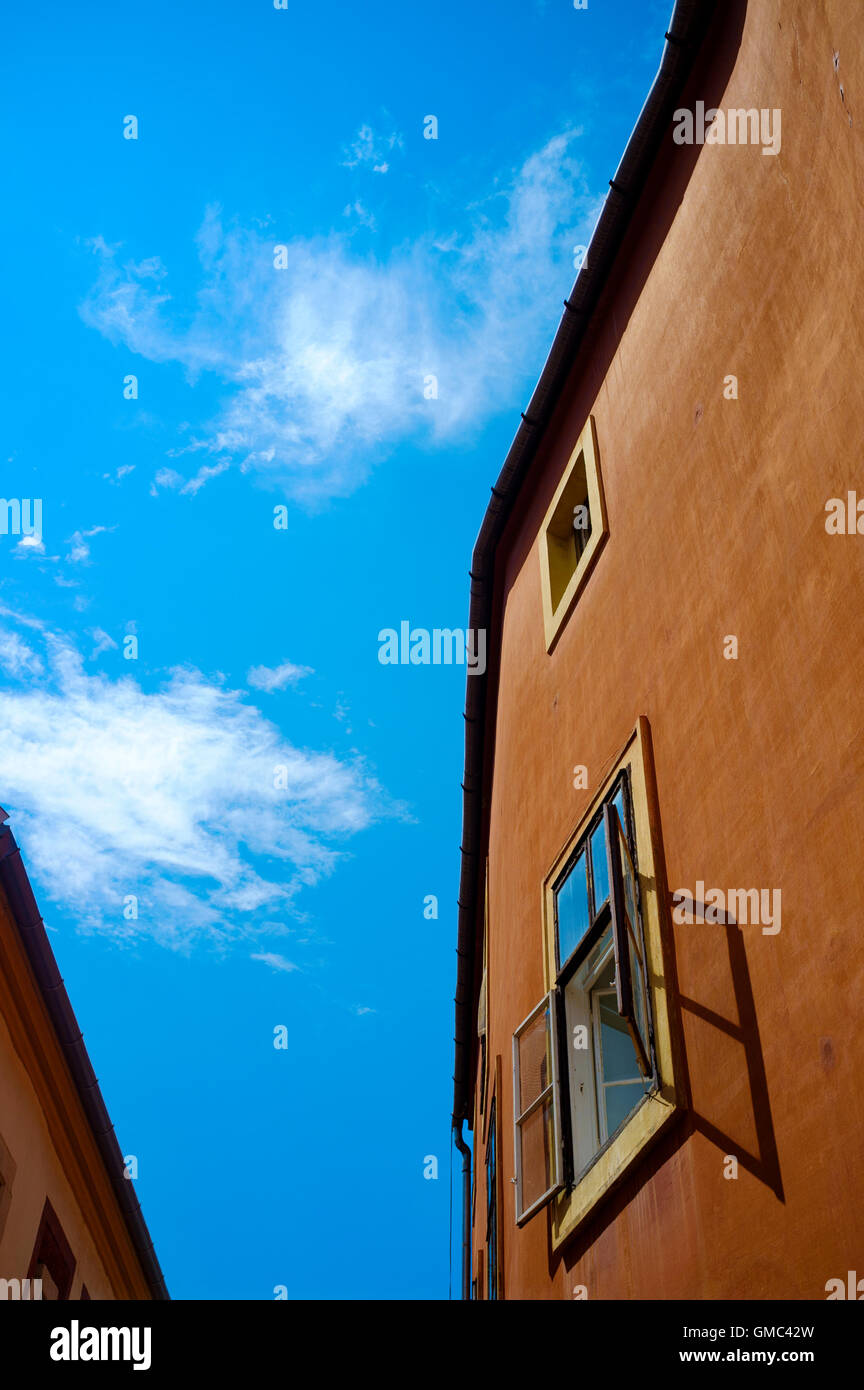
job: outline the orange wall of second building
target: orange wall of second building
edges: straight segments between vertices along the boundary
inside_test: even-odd
[[[740,37],[721,27],[713,61],[695,75],[685,102],[782,110],[782,148],[777,157],[752,147],[668,148],[497,557],[501,649],[489,818],[489,1052],[501,1056],[501,1247],[505,1297],[568,1297],[582,1283],[591,1298],[825,1298],[825,1281],[864,1266],[860,1173],[864,1156],[864,1039],[857,1023],[864,987],[862,816],[864,812],[864,537],[826,535],[825,503],[854,489],[864,498],[864,272],[862,124],[864,71],[854,8],[841,0],[762,0],[748,6]],[[691,1095],[690,1110],[561,1252],[552,1252],[547,1212],[519,1231],[514,1222],[511,1036],[543,992],[541,882],[640,714],[651,721],[668,885],[781,888],[783,917],[778,936],[741,928],[769,1109],[754,1106],[754,1082],[742,1046],[687,1009],[679,1010]],[[589,412],[595,416],[611,536],[552,656],[544,647],[537,535],[552,493]],[[738,1006],[724,934],[704,925],[671,927],[680,994],[736,1021]],[[723,1180],[723,1155],[737,1148],[772,1158],[778,1182],[742,1169],[736,1182]],[[588,766],[589,791],[573,790],[573,765]],[[738,636],[738,661],[723,659],[724,636]],[[723,399],[727,375],[738,377],[738,401]],[[723,38],[737,50],[723,69]]]
[[[152,1294],[108,1172],[22,942],[19,929],[4,892],[0,891],[0,1170],[5,1186],[0,1202],[0,1279],[25,1280],[28,1276],[46,1199],[50,1202],[75,1262],[68,1298],[78,1300],[84,1284],[91,1299],[151,1298]]]
[[[87,1224],[68,1182],[45,1120],[44,1114],[30,1079],[14,1047],[5,1021],[0,1016],[0,1132],[16,1163],[11,1205],[0,1243],[0,1279],[26,1279],[46,1196],[50,1200],[77,1261],[70,1296],[74,1300],[80,1298],[82,1283],[86,1286],[91,1299],[112,1298],[116,1295],[90,1235]]]

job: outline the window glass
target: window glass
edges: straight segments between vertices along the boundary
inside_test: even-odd
[[[637,954],[634,949],[630,935],[628,931],[628,948],[636,1021],[640,1036],[646,1046],[648,1042],[648,1030],[646,1024],[646,1012],[645,989],[642,967]]]
[[[558,1062],[569,1103],[569,1123],[565,1139],[572,1180],[577,1185],[604,1144],[622,1127],[652,1088],[655,1078],[642,1075],[642,1064],[650,1067],[650,998],[645,981],[645,950],[639,908],[639,880],[633,864],[634,834],[626,774],[617,779],[606,804],[615,808],[621,829],[621,843],[614,845],[616,873],[621,872],[621,901],[613,906],[605,820],[596,809],[570,853],[566,875],[554,892],[557,963],[556,998],[563,1009],[561,1053]],[[541,1040],[540,1016],[534,1016],[530,1025],[517,1034],[521,1114],[516,1117],[518,1153],[524,1168],[523,1191],[517,1193],[517,1219],[556,1189],[553,1178],[558,1117],[549,1092],[551,1062]],[[618,1012],[615,948],[623,952],[620,962],[625,972],[629,963],[633,1006],[625,1000],[626,1018]],[[603,934],[586,949],[586,938],[603,923]],[[614,948],[612,919],[616,919],[619,938]],[[532,1098],[542,1103],[528,1115]]]
[[[489,1138],[486,1163],[487,1179],[487,1232],[488,1254],[487,1277],[487,1298],[491,1300],[497,1299],[497,1187],[496,1183],[497,1163],[496,1151],[497,1143],[497,1129],[496,1102],[493,1098],[490,1115]]]
[[[634,1046],[627,1025],[618,1013],[615,992],[611,992],[597,995],[600,1037],[602,1074],[604,1083],[619,1082],[637,1077],[639,1073]]]
[[[536,1015],[520,1034],[518,1040],[519,1095],[520,1116],[551,1086],[553,1078],[551,1027],[551,1010],[547,1007]]]
[[[637,930],[638,921],[636,887],[629,855],[626,851],[626,846],[622,845],[621,861],[622,865],[622,876],[625,898],[625,907],[632,929]]]
[[[591,533],[591,518],[587,482],[586,478],[584,489],[580,489],[580,495],[578,501],[573,507],[573,534],[576,564],[586,549]]]
[[[522,1196],[522,1209],[527,1210],[555,1185],[555,1141],[553,1108],[551,1099],[538,1107],[527,1119],[519,1123],[521,1148]]]
[[[601,1129],[605,1128],[605,1137],[609,1138],[640,1101],[647,1087],[641,1076],[635,1047],[625,1020],[618,1013],[615,989],[615,960],[610,960],[603,970],[598,984],[592,992],[592,1010],[596,1021],[598,1054],[597,1058],[598,1106],[601,1117]]]
[[[591,977],[606,953],[612,947],[612,930],[611,925],[603,934],[596,946],[588,953],[584,967],[579,973],[580,980],[583,985]],[[614,972],[614,961],[611,968]]]
[[[516,1109],[516,1220],[521,1225],[561,1187],[561,1150],[559,1140],[559,1085],[556,1066],[557,994],[551,990],[513,1035],[515,1099]]]
[[[609,897],[609,885],[605,830],[602,819],[591,836],[590,842],[594,892],[594,915]]]
[[[644,1088],[641,1080],[624,1085],[604,1086],[607,1137],[611,1136],[639,1102],[644,1094]]]
[[[495,1215],[493,1211],[490,1228],[489,1241],[489,1253],[487,1299],[492,1300],[497,1300],[497,1232]]]
[[[587,931],[590,924],[589,916],[586,862],[584,851],[579,856],[568,876],[559,889],[556,896],[558,927],[559,966],[568,959]]]

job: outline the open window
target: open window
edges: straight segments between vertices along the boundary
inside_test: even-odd
[[[627,1027],[633,1044],[640,1073],[649,1079],[653,1078],[649,1033],[649,1010],[646,985],[645,952],[638,910],[636,875],[629,847],[616,804],[606,803],[603,810],[611,893],[612,929],[615,970],[617,1014]]]
[[[516,1197],[517,1222],[521,1225],[543,1207],[562,1186],[560,1089],[558,1076],[556,1035],[557,1029],[556,997],[554,991],[542,1000],[516,1031],[513,1041]]]
[[[642,718],[549,871],[544,884],[545,975],[549,991],[514,1034],[517,1221],[522,1224],[550,1205],[553,1248],[558,1248],[668,1122],[682,1103],[676,1077],[661,927],[662,864],[658,856],[659,824],[648,723]]]
[[[568,1171],[574,1178],[582,1174],[643,1101],[654,1085],[649,1004],[645,984],[645,952],[639,908],[629,778],[626,770],[619,774],[594,812],[551,886],[554,907],[556,990],[561,998],[563,1026],[559,1035],[566,1064],[568,1122],[563,1136]]]
[[[533,1152],[532,1187],[517,1198],[517,1218],[524,1222],[549,1205],[552,1248],[557,1250],[617,1183],[683,1104],[683,1079],[678,1078],[664,956],[665,876],[662,863],[659,809],[648,721],[641,716],[548,872],[543,885],[544,972],[548,994],[519,1029],[514,1040],[514,1075],[519,1054],[515,1044],[532,1020],[548,1018],[550,1055],[544,1077],[551,1078],[553,1100],[545,1090],[551,1158],[544,1172],[542,1155]],[[520,1106],[517,1089],[517,1160],[527,1101]]]

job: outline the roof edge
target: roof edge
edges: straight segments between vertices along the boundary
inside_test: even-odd
[[[556,407],[654,163],[667,124],[694,65],[718,0],[676,0],[658,71],[612,180],[582,267],[576,279],[545,364],[494,487],[472,555],[469,629],[490,627],[496,548],[547,426]],[[464,720],[466,724],[460,888],[458,902],[457,981],[455,1001],[454,1124],[470,1118],[469,1084],[472,1040],[471,1009],[474,991],[474,949],[483,809],[484,735],[489,677],[487,673],[467,677]]]
[[[10,826],[0,828],[0,884],[9,902],[28,961],[34,974],[57,1039],[66,1061],[146,1281],[154,1300],[165,1301],[171,1300],[132,1182],[125,1178],[123,1157],[73,1009],[56,962],[17,843]]]

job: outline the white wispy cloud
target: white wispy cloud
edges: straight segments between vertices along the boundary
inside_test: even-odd
[[[107,472],[102,475],[103,479],[108,481],[113,485],[117,485],[126,476],[135,470],[135,465],[122,465],[118,467],[113,475]]]
[[[299,966],[277,953],[267,952],[261,953],[252,953],[251,959],[263,962],[275,970],[285,972],[293,972],[299,970]]]
[[[130,676],[86,675],[80,653],[70,639],[29,618],[16,621],[0,606],[0,662],[8,682],[0,691],[0,793],[41,893],[72,910],[83,927],[129,937],[140,933],[184,949],[201,937],[222,940],[266,930],[274,915],[299,914],[292,902],[300,890],[334,869],[349,838],[383,815],[398,813],[359,762],[296,748],[243,695],[192,670],[175,670],[159,690],[146,691]],[[138,897],[138,920],[123,917],[126,895]]]
[[[41,537],[35,534],[23,535],[17,543],[16,549],[24,554],[33,554],[44,555],[45,551],[45,547]]]
[[[376,227],[376,221],[374,216],[358,199],[347,205],[343,210],[343,216],[353,220],[357,225],[367,227],[373,231]]]
[[[77,530],[68,540],[69,549],[66,556],[67,561],[73,563],[89,563],[90,547],[87,542],[98,534],[114,531],[115,528],[102,525],[97,525],[85,531]]]
[[[202,465],[194,476],[184,482],[180,489],[181,493],[194,495],[212,478],[224,473],[231,465],[230,458],[218,460],[214,465]]]
[[[154,496],[158,495],[159,488],[170,490],[178,490],[184,485],[184,476],[175,470],[170,468],[160,468],[156,473],[151,484],[150,493]]]
[[[0,628],[0,666],[6,673],[14,678],[31,675],[40,675],[43,670],[43,663],[38,655],[16,632]]]
[[[344,152],[342,166],[347,168],[370,167],[373,173],[386,174],[389,169],[389,160],[394,149],[402,148],[404,143],[402,135],[395,131],[384,135],[376,133],[370,125],[364,123],[360,127],[354,139]]]
[[[269,692],[283,689],[287,686],[297,683],[300,679],[307,675],[313,674],[312,668],[301,666],[286,661],[274,668],[269,668],[263,665],[250,668],[247,674],[247,682],[251,687]]]
[[[573,278],[573,245],[587,243],[602,200],[590,191],[575,152],[578,130],[557,135],[471,209],[463,231],[425,232],[411,244],[401,243],[385,255],[361,254],[350,226],[324,237],[281,240],[276,231],[225,226],[219,208],[208,209],[197,237],[201,281],[181,303],[170,298],[168,270],[155,255],[138,263],[100,237],[91,244],[100,270],[81,310],[84,320],[114,342],[155,362],[180,362],[193,382],[203,372],[215,373],[226,391],[217,416],[193,429],[173,457],[202,450],[214,460],[187,480],[173,469],[160,469],[153,484],[193,493],[229,461],[308,503],[350,492],[396,441],[411,437],[432,444],[464,436],[502,408],[516,409],[527,379],[535,379]],[[287,246],[286,269],[274,267],[274,245]],[[429,376],[437,377],[437,398],[425,394]]]
[[[104,651],[117,648],[118,644],[111,636],[102,629],[97,627],[93,629],[91,635],[94,640],[94,646],[91,655],[91,660],[96,658]]]

